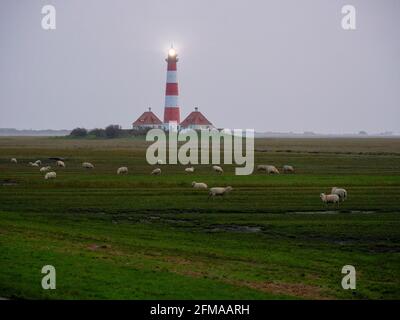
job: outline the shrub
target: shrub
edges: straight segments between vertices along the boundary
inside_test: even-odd
[[[87,132],[88,133],[86,129],[84,128],[78,128],[80,127],[73,129],[70,134],[70,136],[77,137],[83,137],[87,136]]]
[[[105,134],[107,138],[114,138],[119,137],[122,133],[122,131],[121,126],[117,125],[110,125],[105,128]]]
[[[90,130],[88,134],[91,136],[97,137],[100,138],[105,138],[106,136],[105,130],[100,128],[97,128]]]

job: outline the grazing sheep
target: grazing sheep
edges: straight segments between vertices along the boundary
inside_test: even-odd
[[[278,174],[280,173],[278,169],[274,166],[272,165],[268,165],[267,168],[267,174]]]
[[[279,174],[279,172],[277,168],[275,166],[271,165],[258,165],[257,167],[257,171],[264,171],[268,174]]]
[[[279,174],[279,170],[274,166],[267,166],[267,174]]]
[[[117,175],[124,174],[128,174],[128,168],[126,167],[120,167],[119,169],[118,167],[117,174]]]
[[[215,172],[223,174],[222,173],[224,172],[222,168],[220,166],[214,165],[212,168]]]
[[[52,168],[49,166],[44,167],[40,168],[40,172],[43,173],[48,171]]]
[[[232,191],[234,189],[230,186],[226,187],[216,187],[210,188],[209,194],[209,198],[212,197],[219,196],[223,196],[228,193]]]
[[[35,161],[35,163],[29,162],[29,165],[33,167],[39,167],[39,163],[38,165]]]
[[[60,160],[59,159],[56,163],[56,164],[58,167],[62,167],[65,168],[66,167],[64,162]]]
[[[82,162],[82,167],[88,169],[93,169],[94,167],[94,165],[93,164],[88,162],[84,162],[83,164]]]
[[[257,171],[263,171],[267,172],[267,165],[257,165]]]
[[[203,183],[198,183],[194,181],[193,183],[192,181],[192,187],[195,189],[204,189],[204,190],[208,189],[208,188],[207,184]]]
[[[56,172],[47,172],[44,178],[47,180],[50,179],[55,179],[56,177]]]
[[[158,159],[157,162],[158,165],[162,165],[163,163],[164,162],[160,159]]]
[[[188,167],[190,168],[185,168],[185,172],[188,173],[193,173],[195,169],[193,168],[195,167]]]
[[[283,173],[295,173],[295,171],[293,167],[293,166],[288,165],[284,165],[283,168]]]
[[[331,194],[327,195],[323,193],[321,193],[320,196],[321,200],[326,204],[332,203],[335,204],[339,205],[339,203],[340,199],[338,195],[334,194]]]
[[[34,163],[38,164],[38,166],[41,166],[42,164],[41,160],[36,160]]]
[[[154,169],[151,173],[151,175],[157,175],[161,174],[161,169],[159,168]]]
[[[333,187],[331,190],[331,194],[335,194],[339,196],[340,200],[343,201],[347,198],[347,190],[343,188],[341,188]]]
[[[17,164],[17,159],[15,158],[11,158],[11,163],[13,163]]]

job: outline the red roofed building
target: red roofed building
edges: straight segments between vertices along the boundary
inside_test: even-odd
[[[197,107],[196,106],[195,111],[194,111],[189,114],[180,124],[181,129],[192,129],[196,130],[213,129],[214,127],[212,123],[199,111]]]
[[[143,113],[132,125],[133,129],[156,128],[163,128],[163,124],[161,120],[151,111],[150,107],[149,110]]]

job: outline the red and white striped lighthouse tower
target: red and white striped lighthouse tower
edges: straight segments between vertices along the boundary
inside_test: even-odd
[[[166,92],[165,100],[164,119],[164,124],[167,130],[174,129],[178,129],[180,122],[180,108],[178,102],[178,98],[179,92],[178,92],[177,69],[177,63],[178,61],[177,54],[174,48],[171,46],[168,53],[168,57],[166,58],[167,66]]]

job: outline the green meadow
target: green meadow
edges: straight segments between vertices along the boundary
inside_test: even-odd
[[[138,138],[99,140],[38,137],[4,138],[0,139],[0,297],[15,299],[400,299],[400,138],[323,139],[256,139],[255,164],[294,165],[296,174],[268,175],[256,172],[248,176],[235,176],[233,165],[223,166],[225,173],[219,176],[211,170],[211,165],[196,165],[194,174],[186,174],[182,165],[161,165],[162,173],[159,177],[150,175],[154,167],[146,163],[145,154],[148,143]],[[321,192],[329,193],[332,186],[346,187],[349,198],[338,207],[325,206],[318,197]],[[224,197],[209,199],[207,190],[192,190],[191,181],[204,182],[210,186],[233,186],[233,191]],[[54,265],[57,273],[57,289],[42,290],[43,265]],[[353,265],[357,272],[357,289],[342,290],[343,265]],[[51,165],[57,173],[56,180],[45,180],[39,169],[28,166],[28,162],[41,159],[44,165]],[[50,157],[65,157],[66,168],[56,168]],[[129,175],[118,176],[116,172],[121,165],[129,168]],[[94,170],[83,169],[81,165],[85,160],[94,163]],[[18,158],[18,164],[10,163],[12,157]]]

